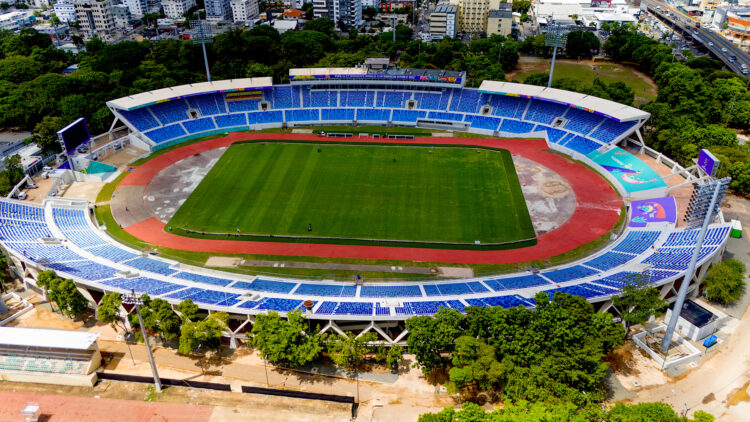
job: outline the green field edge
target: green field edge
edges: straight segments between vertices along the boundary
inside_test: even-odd
[[[242,234],[238,235],[233,233],[217,234],[209,234],[204,232],[182,228],[172,228],[168,225],[163,229],[173,234],[188,238],[241,241],[265,241],[287,243],[316,243],[342,245],[402,247],[465,250],[506,250],[517,249],[536,245],[537,241],[529,213],[526,208],[526,217],[523,221],[522,230],[533,232],[535,237],[513,241],[487,244],[399,240],[389,239],[363,239],[305,236],[285,236],[265,234]],[[403,147],[458,148],[467,149],[479,149],[491,151],[504,151],[509,153],[503,156],[505,167],[511,172],[514,180],[509,183],[512,197],[519,203],[526,205],[511,155],[508,150],[503,148],[475,145],[416,143],[397,144],[386,142],[366,142],[366,146]],[[266,143],[281,144],[336,145],[363,146],[362,142],[340,141],[276,140],[244,140],[233,143],[233,145],[246,144],[262,144]]]

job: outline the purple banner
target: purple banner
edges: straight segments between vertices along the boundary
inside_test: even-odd
[[[651,199],[631,201],[631,217],[629,223],[629,227],[645,227],[650,223],[658,223],[663,222],[676,223],[677,216],[675,199],[672,197],[664,197]]]
[[[710,176],[715,176],[716,171],[718,167],[719,161],[711,152],[703,148],[700,152],[697,163],[700,168],[707,174]]]

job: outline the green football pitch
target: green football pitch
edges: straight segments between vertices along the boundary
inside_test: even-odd
[[[283,240],[285,236],[302,237],[314,242],[357,243],[363,240],[404,241],[427,244],[444,242],[472,245],[501,244],[533,239],[535,234],[510,154],[507,150],[463,147],[446,147],[258,142],[231,145],[167,225],[178,232],[190,231],[234,234],[238,228],[243,235],[275,236],[274,240]]]

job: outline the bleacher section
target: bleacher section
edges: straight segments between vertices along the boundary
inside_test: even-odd
[[[237,130],[255,125],[306,124],[359,121],[382,124],[393,122],[397,124],[414,125],[420,119],[425,119],[466,124],[472,129],[503,132],[521,135],[534,132],[547,132],[548,140],[583,154],[587,154],[633,130],[635,122],[620,122],[589,111],[548,101],[480,92],[473,89],[447,89],[441,92],[413,90],[333,89],[280,85],[262,90],[262,98],[249,99],[245,97],[235,99],[214,93],[163,102],[129,111],[120,109],[121,117],[156,144],[177,141],[181,138],[222,129]],[[558,116],[566,119],[556,128],[550,126]]]
[[[21,259],[59,272],[62,277],[70,277],[81,283],[124,292],[132,290],[176,302],[189,298],[202,306],[211,306],[229,310],[251,312],[304,310],[303,301],[313,299],[313,314],[325,318],[336,317],[360,319],[383,318],[406,318],[410,316],[432,314],[443,306],[463,311],[466,306],[534,306],[534,294],[542,290],[552,295],[557,291],[579,295],[594,300],[603,299],[618,292],[625,284],[641,279],[650,284],[677,277],[687,268],[698,231],[669,228],[626,231],[609,249],[595,257],[567,267],[546,270],[537,275],[529,273],[480,279],[389,284],[316,283],[290,279],[285,280],[239,277],[228,273],[225,277],[206,275],[158,258],[142,256],[106,240],[88,220],[88,208],[47,204],[47,213],[42,207],[0,198],[0,240],[7,249]],[[711,227],[700,255],[701,263],[713,255],[729,236],[728,224]],[[52,237],[52,233],[60,233],[70,241],[66,246],[38,242],[39,237]]]

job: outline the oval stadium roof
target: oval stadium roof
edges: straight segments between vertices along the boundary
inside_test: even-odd
[[[240,91],[258,88],[267,88],[273,85],[271,77],[259,77],[257,78],[248,78],[224,80],[183,85],[145,92],[113,100],[107,102],[108,106],[120,109],[130,110],[168,100],[202,94]]]
[[[554,88],[506,82],[489,81],[485,80],[479,87],[480,92],[539,99],[584,109],[601,114],[619,121],[632,121],[650,118],[650,113],[636,108],[598,97]]]

